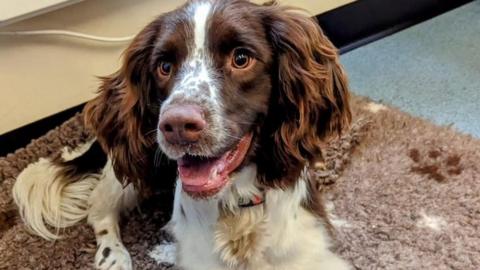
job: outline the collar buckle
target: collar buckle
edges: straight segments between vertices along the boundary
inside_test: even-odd
[[[240,208],[247,208],[257,206],[263,204],[265,200],[264,197],[266,197],[262,194],[263,195],[255,195],[251,198],[240,198],[239,200],[239,204],[238,204]]]

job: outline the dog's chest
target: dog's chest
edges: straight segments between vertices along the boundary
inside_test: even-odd
[[[172,218],[173,232],[178,242],[178,254],[177,263],[186,270],[194,270],[261,269],[310,269],[311,261],[315,250],[323,250],[326,246],[324,232],[315,217],[300,207],[299,192],[269,191],[265,196],[265,203],[232,211],[221,210],[219,200],[198,201],[190,198],[177,189],[174,213]]]

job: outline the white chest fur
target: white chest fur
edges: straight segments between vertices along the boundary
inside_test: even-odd
[[[265,192],[265,204],[244,208],[238,208],[238,198],[252,196],[261,192],[255,187],[256,167],[252,165],[243,169],[232,177],[230,186],[214,198],[206,200],[194,200],[183,192],[179,180],[176,190],[173,215],[170,223],[172,231],[178,242],[177,265],[186,270],[231,270],[235,269],[254,270],[312,270],[325,269],[329,270],[350,269],[348,265],[339,257],[328,250],[329,242],[327,233],[322,223],[312,214],[301,207],[302,201],[307,198],[307,187],[304,179],[299,179],[294,189],[271,189]]]

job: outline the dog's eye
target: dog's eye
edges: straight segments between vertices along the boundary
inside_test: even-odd
[[[252,62],[252,58],[249,54],[249,52],[245,49],[238,48],[240,49],[236,49],[233,51],[232,60],[232,66],[237,69],[244,69],[250,66],[251,62]]]
[[[171,74],[172,70],[172,63],[168,62],[161,62],[159,66],[159,71],[162,76],[169,76]]]

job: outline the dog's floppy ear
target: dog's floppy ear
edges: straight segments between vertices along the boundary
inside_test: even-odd
[[[262,136],[262,146],[267,145],[267,151],[263,150],[265,156],[262,160],[268,163],[260,167],[267,171],[261,173],[267,182],[279,182],[283,184],[296,180],[300,174],[300,170],[308,163],[318,158],[321,154],[321,147],[330,136],[339,134],[351,121],[351,114],[349,106],[349,95],[347,78],[343,69],[339,63],[337,50],[323,33],[316,21],[304,15],[299,11],[291,8],[278,6],[274,3],[264,8],[264,21],[274,53],[276,63],[276,67],[272,75],[272,93],[269,112],[265,124],[265,131]]]
[[[123,64],[120,70],[110,76],[102,78],[102,82],[96,98],[87,103],[84,112],[86,126],[92,129],[98,140],[106,152],[110,155],[116,176],[125,184],[132,182],[141,190],[143,188],[144,180],[148,179],[147,173],[152,170],[152,152],[156,149],[154,145],[155,141],[156,120],[155,108],[150,108],[150,96],[155,85],[155,80],[152,74],[150,64],[153,44],[160,28],[160,22],[156,20],[143,29],[134,39],[124,53]]]

